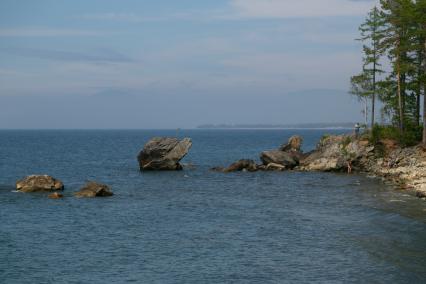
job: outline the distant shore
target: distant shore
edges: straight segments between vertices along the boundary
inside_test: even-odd
[[[254,129],[252,130],[259,129],[304,129],[311,130],[320,129],[318,130],[325,129],[352,129],[355,123],[351,122],[345,123],[312,123],[290,124],[281,124],[277,125],[269,124],[205,124],[197,126],[197,129]]]

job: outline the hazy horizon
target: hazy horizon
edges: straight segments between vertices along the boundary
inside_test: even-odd
[[[7,0],[0,2],[0,129],[161,129],[194,128],[202,124],[287,124],[320,122],[333,123],[363,120],[359,102],[348,94],[350,76],[360,71],[362,44],[354,40],[358,37],[358,27],[376,1],[334,0],[305,0],[301,1],[281,0],[236,0],[202,1],[188,0],[176,2],[164,1],[56,1],[48,0],[19,2]]]

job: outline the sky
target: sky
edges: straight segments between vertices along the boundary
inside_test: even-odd
[[[371,0],[158,0],[72,0],[0,0],[0,128],[12,129],[69,128],[75,129],[94,128],[192,128],[202,124],[291,124],[295,123],[363,121],[360,103],[348,94],[350,77],[361,70],[362,43],[356,41],[359,26],[376,2]]]

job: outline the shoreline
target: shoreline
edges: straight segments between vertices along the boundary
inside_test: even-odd
[[[299,170],[306,171],[325,171],[352,172],[361,174],[372,177],[380,178],[385,182],[389,182],[402,190],[408,190],[414,192],[418,198],[426,199],[426,149],[420,145],[409,147],[401,147],[391,140],[382,140],[374,145],[364,138],[356,138],[352,135],[338,135],[324,138],[320,141],[316,149],[302,161]]]
[[[274,150],[270,150],[259,153],[262,164],[258,164],[253,160],[243,159],[236,162],[227,167],[216,167],[211,170],[227,173],[238,171],[288,171],[311,172],[337,172],[350,174],[355,173],[378,178],[391,183],[401,189],[413,191],[417,197],[426,200],[426,148],[420,145],[409,147],[400,147],[394,140],[381,140],[374,144],[370,142],[366,136],[355,137],[354,135],[343,134],[341,135],[326,135],[321,138],[314,150],[303,154],[301,150],[303,138],[299,136],[292,136],[287,143]]]

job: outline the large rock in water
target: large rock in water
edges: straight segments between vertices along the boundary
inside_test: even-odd
[[[192,145],[192,142],[190,138],[185,138],[179,141],[177,138],[157,137],[152,139],[147,143],[145,145],[142,151],[138,154],[138,159],[141,171],[156,170],[181,170],[182,168],[179,162],[188,152]]]
[[[292,169],[298,165],[298,161],[295,157],[295,156],[290,153],[278,150],[274,150],[270,151],[265,151],[261,153],[260,158],[265,166],[272,163],[284,166],[285,168]]]
[[[47,175],[30,175],[21,180],[16,182],[16,187],[17,191],[24,192],[50,192],[64,189],[63,183],[59,180]]]
[[[80,191],[75,193],[76,198],[77,197],[84,197],[88,198],[99,197],[104,197],[111,196],[114,194],[113,193],[107,185],[94,182],[88,182],[84,187],[80,189]]]

